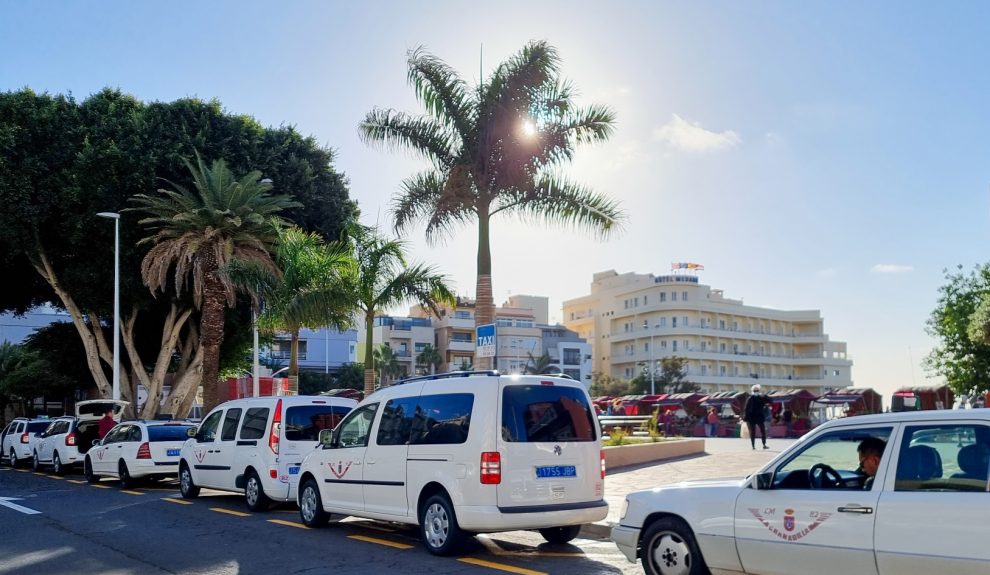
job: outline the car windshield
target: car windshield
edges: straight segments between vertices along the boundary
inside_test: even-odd
[[[347,406],[335,405],[305,405],[292,407],[286,409],[285,439],[289,441],[318,441],[320,431],[324,429],[333,429],[351,409]]]
[[[187,437],[187,430],[194,427],[193,425],[157,425],[155,426],[148,426],[148,431],[149,441],[153,442],[166,441],[184,441]]]
[[[576,442],[597,440],[597,433],[593,415],[583,390],[568,386],[546,385],[508,385],[503,390],[502,430],[503,440],[513,442]]]

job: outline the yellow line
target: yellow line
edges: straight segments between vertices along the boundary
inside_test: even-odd
[[[137,491],[120,489],[122,490],[119,490],[123,493],[134,495],[143,495],[144,493]]]
[[[47,476],[47,474],[40,472],[31,472],[35,475],[42,476]]]
[[[276,519],[269,519],[268,522],[276,524],[294,527],[302,529],[310,529],[310,528],[302,524],[294,522],[284,520]]]
[[[110,489],[110,486],[104,485],[95,484],[91,484],[91,487],[103,489]]]
[[[75,484],[83,484],[87,483],[86,481],[82,480],[66,480],[69,482]]]
[[[250,516],[250,514],[242,512],[231,510],[223,508],[219,508],[213,507],[215,508],[210,508],[211,511],[242,517]]]
[[[25,469],[15,469],[15,471],[23,473],[28,473],[29,471]]]
[[[190,505],[194,504],[192,502],[174,498],[161,498],[161,500],[179,504],[186,505]]]
[[[59,476],[53,475],[48,475],[49,478],[58,480],[62,480],[63,478]]]
[[[458,558],[458,561],[470,564],[522,575],[549,575],[546,573],[512,566],[473,558]]]
[[[377,538],[360,535],[350,535],[349,538],[382,545],[400,549],[409,549],[413,547],[412,545],[405,544]]]

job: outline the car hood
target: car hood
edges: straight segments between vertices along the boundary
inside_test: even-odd
[[[664,485],[659,486],[645,491],[652,492],[666,491],[684,489],[709,488],[720,488],[729,487],[738,489],[743,485],[747,478],[745,477],[734,477],[732,478],[725,478],[717,479],[688,481]]]

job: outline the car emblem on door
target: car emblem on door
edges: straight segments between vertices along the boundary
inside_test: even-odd
[[[560,456],[562,453],[562,448],[559,446],[561,445],[555,445],[553,450],[555,454],[555,455]]]

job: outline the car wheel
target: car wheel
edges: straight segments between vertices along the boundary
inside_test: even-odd
[[[61,462],[60,457],[56,450],[53,455],[53,471],[55,474],[60,476],[64,474],[64,469]]]
[[[581,525],[574,525],[570,526],[565,526],[539,529],[540,533],[547,542],[554,544],[565,544],[577,537],[581,529]]]
[[[270,506],[271,501],[265,494],[261,481],[256,472],[249,471],[246,478],[245,485],[245,499],[247,506],[250,511],[265,511]]]
[[[10,466],[13,468],[18,468],[20,464],[17,458],[15,450],[11,448],[9,459]]]
[[[645,532],[642,539],[642,561],[644,570],[647,575],[698,575],[707,574],[708,570],[698,548],[691,530],[683,521],[672,517],[666,517],[653,522]]]
[[[303,484],[300,491],[299,502],[300,514],[302,522],[308,527],[312,528],[325,526],[328,522],[330,518],[330,514],[323,509],[321,496],[320,495],[318,485],[314,479],[308,478]]]
[[[135,486],[135,479],[130,476],[126,463],[122,460],[120,460],[118,466],[118,475],[120,487],[124,489],[129,489]]]
[[[38,455],[36,451],[34,451],[32,459],[32,471],[39,472],[41,468],[40,460]]]
[[[99,477],[95,475],[93,471],[92,466],[91,460],[87,457],[84,461],[84,474],[85,478],[88,483],[93,484],[99,482]]]
[[[190,499],[198,497],[200,492],[200,488],[194,484],[190,469],[184,461],[180,466],[179,474],[180,492],[183,498]]]
[[[420,514],[420,525],[422,538],[429,552],[435,555],[443,556],[453,554],[460,545],[463,535],[459,527],[451,504],[448,497],[442,494],[438,494],[430,497],[425,503]]]

